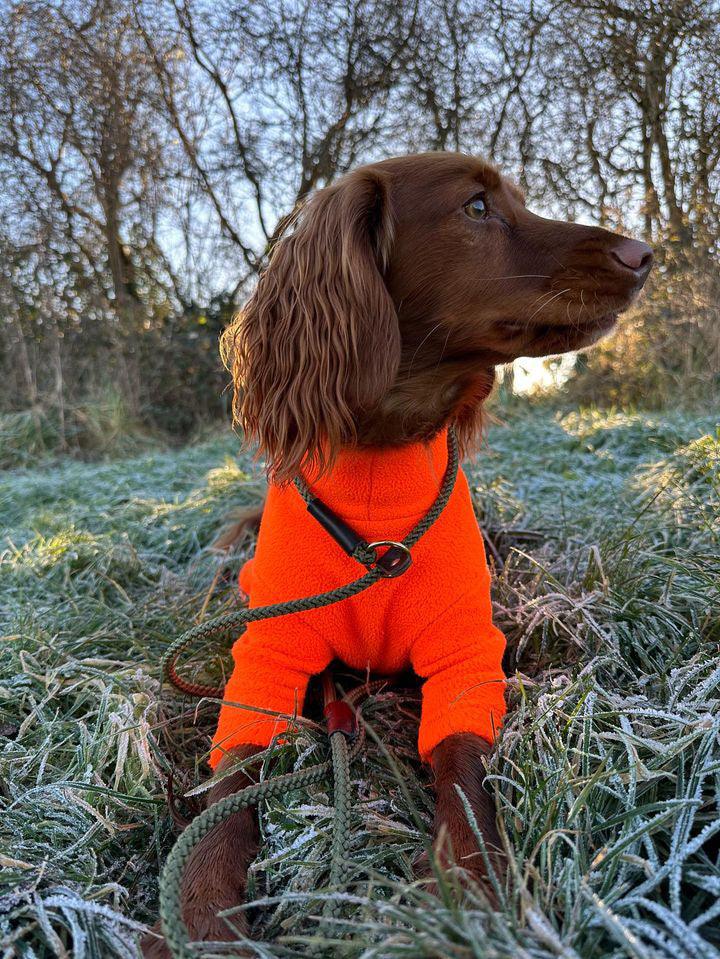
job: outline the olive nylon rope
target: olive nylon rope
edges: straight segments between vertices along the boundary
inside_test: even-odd
[[[341,733],[336,732],[330,737],[333,772],[333,793],[334,815],[329,886],[331,890],[338,890],[343,884],[350,843],[350,753],[346,737]],[[330,898],[325,902],[324,916],[333,916],[337,911],[341,901],[336,898]]]
[[[160,880],[160,920],[167,945],[174,959],[191,959],[195,952],[189,946],[188,931],[182,918],[181,891],[183,872],[194,846],[218,824],[247,806],[255,805],[259,800],[280,795],[286,790],[306,787],[324,779],[332,767],[334,771],[334,828],[329,885],[334,889],[342,884],[349,843],[349,765],[362,749],[364,737],[360,734],[350,748],[344,734],[338,731],[331,735],[332,760],[282,775],[247,787],[214,803],[198,815],[182,833],[168,856]],[[190,695],[222,698],[224,688],[187,682],[176,671],[175,664],[180,653],[197,640],[204,640],[243,627],[252,622],[325,607],[359,594],[383,578],[382,571],[375,566],[353,582],[313,596],[261,607],[244,608],[197,625],[180,636],[166,651],[161,662],[163,678],[167,677],[180,690]],[[448,429],[448,462],[438,495],[429,510],[402,541],[404,548],[411,549],[438,518],[447,504],[455,484],[459,463],[459,452],[454,430]],[[377,559],[374,551],[360,547],[353,556],[362,564],[369,566]],[[295,485],[306,503],[312,496],[303,479],[296,479]],[[337,900],[328,900],[324,912],[327,917],[337,912]]]

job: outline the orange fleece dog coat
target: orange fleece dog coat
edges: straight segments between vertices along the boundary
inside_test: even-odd
[[[354,669],[389,675],[410,667],[424,680],[419,741],[420,756],[428,761],[435,746],[450,734],[470,731],[491,742],[504,716],[504,675],[501,662],[506,640],[492,622],[489,570],[465,475],[459,470],[453,493],[440,517],[413,548],[413,565],[397,579],[383,579],[361,594],[328,607],[251,624],[233,646],[234,670],[227,685],[209,763],[215,767],[226,750],[245,744],[266,746],[289,725],[287,720],[231,705],[235,703],[292,716],[301,712],[308,681],[337,658]],[[369,542],[382,539],[400,541],[435,502],[447,464],[446,430],[426,444],[413,444],[395,449],[357,449],[342,451],[330,474],[311,484],[312,491]],[[240,583],[253,608],[320,593],[354,580],[362,571],[310,514],[294,486],[270,485],[254,557],[241,570]]]

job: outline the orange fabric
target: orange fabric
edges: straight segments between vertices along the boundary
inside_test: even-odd
[[[443,514],[413,549],[413,566],[399,578],[380,581],[363,594],[326,608],[251,624],[233,647],[234,670],[228,682],[210,760],[214,768],[225,750],[243,744],[265,746],[288,725],[287,721],[232,705],[239,704],[291,715],[301,713],[308,680],[337,658],[353,668],[388,675],[411,666],[424,680],[419,743],[420,756],[427,761],[436,745],[451,733],[471,731],[491,742],[504,714],[503,634],[492,624],[489,572],[466,478],[461,471]],[[343,451],[330,475],[311,485],[313,492],[368,540],[402,539],[436,499],[447,461],[447,436],[444,432],[427,444],[416,444],[397,449]],[[254,607],[319,593],[357,578],[363,571],[309,514],[294,486],[270,486],[254,558],[241,570],[240,583]]]

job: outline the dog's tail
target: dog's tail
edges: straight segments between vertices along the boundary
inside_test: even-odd
[[[228,525],[224,526],[210,548],[215,551],[228,553],[233,551],[258,530],[265,504],[264,500],[258,505],[247,507],[240,507],[228,515],[227,520]]]

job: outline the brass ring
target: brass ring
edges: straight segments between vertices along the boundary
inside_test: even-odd
[[[385,540],[380,540],[368,544],[368,547],[376,551],[376,556],[375,567],[380,566],[380,570],[385,578],[394,578],[400,575],[406,571],[412,563],[412,555],[410,549],[403,543],[395,541]],[[393,571],[392,567],[386,568],[380,565],[381,561],[387,554],[383,554],[383,557],[377,557],[377,547],[388,547],[388,551],[393,548],[401,551],[404,555],[402,563],[398,566],[397,570]]]

